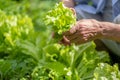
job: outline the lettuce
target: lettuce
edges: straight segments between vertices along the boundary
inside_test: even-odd
[[[70,74],[67,80],[77,80],[81,79],[84,80],[89,79],[93,79],[93,77],[94,71],[97,66],[97,64],[101,63],[102,62],[108,62],[110,61],[108,53],[107,53],[103,51],[99,52],[95,50],[95,44],[92,42],[88,42],[90,43],[86,43],[79,46],[71,45],[73,46],[64,46],[56,43],[52,44],[50,44],[44,48],[44,51],[46,55],[46,61],[45,59],[46,64],[44,66],[48,67],[49,66],[50,69],[54,71],[56,71],[54,72],[60,76],[61,75],[67,76],[67,73],[64,73],[64,69],[69,70],[68,72],[70,73]],[[55,64],[56,62],[56,68],[53,64],[53,63]],[[49,63],[51,66],[47,65]],[[65,66],[61,67],[60,66],[64,65]],[[61,69],[62,69],[61,71],[57,71]],[[63,74],[58,74],[59,72]],[[55,79],[58,80],[60,79]],[[58,65],[59,67],[57,67]],[[61,64],[58,64],[59,63]]]
[[[65,78],[61,80],[92,80],[94,77],[95,72],[94,71],[98,64],[103,62],[105,63],[109,63],[110,61],[109,54],[104,51],[99,52],[95,50],[96,44],[95,46],[94,42],[87,42],[89,43],[82,44],[78,46],[75,46],[74,44],[70,46],[66,46],[59,44],[55,43],[51,43],[44,47],[45,59],[46,64],[42,63],[45,64],[42,66],[46,69],[50,69],[49,70],[55,73],[54,75],[53,73],[54,79],[51,80],[59,80],[60,76],[63,75],[64,77]],[[76,20],[75,16],[74,15],[70,9],[65,7],[63,4],[63,3],[60,2],[60,3],[56,5],[54,9],[50,10],[47,14],[45,19],[46,19],[45,23],[48,25],[50,25],[57,36],[58,39],[60,39],[62,35],[62,33],[68,30],[75,24]],[[64,73],[64,69],[69,71],[66,73]],[[48,73],[47,77],[49,78],[51,77],[48,75],[52,73]],[[42,74],[45,75],[45,74],[46,73]],[[59,76],[59,77],[57,76],[58,74]],[[51,65],[46,65],[49,64]],[[69,72],[69,77],[68,75]],[[56,64],[56,68],[55,66]]]
[[[118,68],[118,66],[119,65],[115,64],[112,66],[106,63],[99,63],[97,67],[95,68],[94,72],[94,76],[93,80],[119,80],[120,78],[120,72]]]
[[[31,19],[27,16],[15,15],[8,15],[4,12],[0,10],[0,16],[1,14],[0,19],[0,52],[6,51],[7,52],[11,51],[18,48],[16,48],[17,46],[17,42],[21,40],[27,39],[29,37],[27,36],[31,34],[35,31],[34,30]]]
[[[56,4],[56,6],[46,14],[45,23],[48,25],[52,26],[52,28],[56,35],[56,37],[60,39],[60,37],[62,34],[64,32],[68,30],[73,26],[71,25],[74,25],[76,21],[76,18],[72,11],[73,10],[71,10],[68,8],[64,6],[62,2],[58,3],[60,4]]]

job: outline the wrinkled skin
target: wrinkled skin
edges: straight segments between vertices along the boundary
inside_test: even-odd
[[[77,45],[87,42],[97,39],[106,39],[113,40],[120,43],[120,24],[117,24],[109,22],[101,22],[94,19],[82,19],[84,20],[80,20],[76,22],[76,23],[70,30],[63,33],[63,39],[61,41],[62,44],[66,45],[70,45],[71,43],[75,43]],[[76,16],[76,13],[74,9],[75,5],[74,0],[61,0],[64,4],[64,5],[72,10],[74,15]]]
[[[113,40],[119,42],[120,42],[120,34],[119,36],[120,32],[120,24],[116,24],[108,22],[102,22],[92,19],[82,19],[84,20],[80,20],[76,22],[76,23],[70,30],[63,33],[63,38],[61,42],[62,43],[66,45],[70,45],[71,43],[75,43],[77,45],[87,42],[97,39],[108,39]]]
[[[85,20],[81,20],[76,23],[70,30],[63,33],[63,36],[62,43],[66,45],[69,44],[74,43],[78,45],[79,44],[80,44],[93,40],[97,39],[101,37],[101,30],[99,25],[98,22],[92,19],[83,19]]]

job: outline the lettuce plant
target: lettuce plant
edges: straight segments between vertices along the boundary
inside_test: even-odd
[[[74,15],[72,10],[71,9],[64,6],[62,2],[58,3],[60,4],[56,4],[56,6],[48,12],[45,19],[45,23],[48,25],[52,26],[52,28],[55,34],[56,38],[60,39],[63,32],[67,31],[68,30],[73,26],[71,25],[74,25],[76,21],[76,19],[75,15]]]

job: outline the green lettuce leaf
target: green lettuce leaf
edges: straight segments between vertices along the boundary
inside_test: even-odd
[[[120,80],[120,72],[118,68],[118,66],[119,65],[115,64],[112,66],[106,63],[99,63],[97,67],[95,68],[94,75],[94,79],[92,80]]]
[[[45,18],[45,24],[52,26],[52,28],[55,33],[55,37],[60,39],[63,32],[67,31],[68,30],[73,26],[71,25],[74,25],[76,21],[76,18],[71,9],[64,6],[62,2],[58,3],[60,4],[56,4],[56,5],[53,9],[48,12]]]

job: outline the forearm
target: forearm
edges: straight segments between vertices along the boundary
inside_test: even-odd
[[[113,40],[117,42],[120,42],[120,24],[118,24],[107,22],[101,22],[94,19],[85,19],[77,21],[75,25],[68,31],[63,34],[64,36],[64,43],[71,43],[80,44],[90,41],[97,39],[106,39]]]
[[[61,0],[64,4],[66,7],[73,8],[74,6],[74,1],[72,0]]]
[[[113,40],[119,42],[120,42],[120,24],[118,24],[107,22],[100,22],[101,26],[102,31],[101,29],[102,33],[102,38],[107,39]]]

